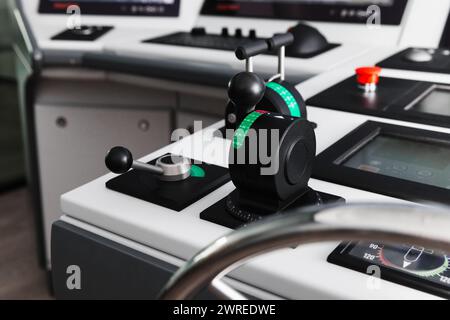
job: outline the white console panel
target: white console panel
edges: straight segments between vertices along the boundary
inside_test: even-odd
[[[177,212],[106,189],[105,182],[114,177],[114,174],[108,174],[62,196],[63,220],[91,230],[102,229],[101,235],[131,246],[149,248],[141,251],[154,250],[159,258],[169,262],[175,259],[186,260],[214,240],[230,231],[229,229],[201,220],[198,214],[230,193],[235,188],[231,182],[213,192],[181,212]],[[338,243],[326,243],[285,250],[258,258],[230,274],[230,278],[280,297],[299,299],[334,299],[428,299],[437,297],[419,291],[386,281],[381,281],[381,286],[378,290],[369,289],[367,275],[330,264],[325,260]],[[367,120],[371,120],[429,130],[450,133],[450,129],[325,109],[308,106],[308,118],[317,124],[317,153],[320,153]],[[212,136],[212,131],[224,124],[220,122],[206,129],[144,157],[142,161],[149,161],[169,152],[227,167],[229,141]],[[354,68],[362,64],[371,64],[390,52],[385,48],[373,52],[368,56],[353,61],[345,66],[311,79],[297,86],[306,99],[353,74]],[[378,194],[318,180],[310,179],[310,186],[314,189],[343,197],[348,203],[367,202],[405,202],[405,201]],[[409,77],[410,74],[386,69],[385,73],[397,77]],[[423,73],[415,75],[419,78],[425,76],[431,79],[432,75]],[[441,82],[450,83],[450,76],[445,79],[442,75]]]
[[[185,260],[216,239],[231,230],[199,219],[199,213],[221,199],[235,188],[231,182],[213,192],[181,212],[177,212],[106,189],[105,182],[116,175],[109,174],[62,196],[62,211],[67,216],[178,258]],[[392,283],[383,281],[380,290],[370,290],[367,286],[368,276],[333,265],[326,262],[327,257],[338,243],[327,243],[285,250],[259,258],[232,273],[232,278],[282,297],[298,299],[318,298],[325,299],[340,298],[347,299],[422,299],[433,298],[430,295]],[[227,163],[227,156],[229,142],[220,138],[211,138],[211,134],[202,131],[144,157],[142,161],[149,161],[168,152],[179,154],[225,167]],[[310,119],[318,124],[318,153],[330,145],[368,119],[370,117],[314,108],[310,108]],[[399,200],[372,193],[312,179],[309,184],[314,189],[344,197],[349,203],[370,201],[391,202],[401,202]],[[419,127],[427,127],[396,121],[386,122]]]

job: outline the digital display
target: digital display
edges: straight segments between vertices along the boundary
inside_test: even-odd
[[[107,15],[128,15],[149,16],[178,17],[180,9],[180,0],[40,0],[39,12],[44,13],[58,13],[67,14],[68,7],[75,5],[79,7],[82,14]]]
[[[433,114],[445,116],[450,116],[450,87],[441,87],[439,86],[434,88],[429,92],[419,101],[410,108],[411,110],[423,113]]]
[[[376,266],[381,267],[380,274],[381,278],[422,290],[448,298],[450,294],[450,260],[449,255],[444,252],[422,247],[415,245],[388,245],[375,241],[371,242],[363,242],[343,244],[334,251],[330,256],[328,260],[333,263],[363,272],[369,273],[368,271],[370,266]]]
[[[408,0],[206,0],[202,10],[202,14],[206,15],[266,18],[296,20],[323,21],[336,22],[361,23],[366,23],[369,17],[373,15],[373,11],[367,9],[375,4],[379,9],[382,24],[399,25],[401,20]]]
[[[450,145],[443,142],[427,141],[420,141],[401,137],[385,135],[378,135],[364,145],[341,164],[345,166],[364,171],[429,185],[447,189],[450,189]]]

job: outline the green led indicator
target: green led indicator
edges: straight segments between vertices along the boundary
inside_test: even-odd
[[[255,111],[255,112],[250,113],[242,122],[239,127],[236,131],[233,138],[233,146],[236,150],[237,149],[241,148],[249,131],[253,124],[263,113]]]
[[[196,165],[192,165],[191,168],[191,177],[202,178],[203,178],[207,175],[206,174],[204,170],[204,169]]]
[[[268,82],[266,86],[276,92],[285,102],[290,110],[291,116],[296,117],[302,117],[301,112],[298,104],[295,98],[290,91],[280,84],[275,82]]]

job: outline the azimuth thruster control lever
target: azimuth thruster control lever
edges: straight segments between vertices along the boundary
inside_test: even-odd
[[[235,76],[230,83],[228,92],[231,103],[242,110],[242,118],[239,122],[232,141],[229,159],[229,169],[232,180],[238,190],[229,195],[226,201],[226,209],[228,213],[243,221],[252,221],[260,219],[264,215],[273,214],[281,211],[307,192],[316,150],[316,141],[313,126],[308,120],[279,113],[256,109],[255,105],[263,98],[265,90],[261,80],[256,74],[245,72]]]

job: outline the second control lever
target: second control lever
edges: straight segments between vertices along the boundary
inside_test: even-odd
[[[166,155],[158,159],[157,160],[155,165],[153,165],[134,160],[131,152],[126,148],[118,146],[111,149],[107,154],[105,158],[105,164],[110,171],[117,174],[122,174],[127,172],[131,169],[133,169],[147,172],[158,176],[161,181],[180,181],[189,178],[191,174],[191,164],[189,160],[180,156],[170,155]]]

